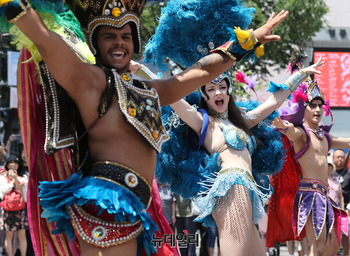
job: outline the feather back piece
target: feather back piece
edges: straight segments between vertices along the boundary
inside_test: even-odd
[[[171,184],[171,190],[185,198],[195,197],[200,193],[205,191],[209,188],[203,186],[205,180],[212,179],[220,169],[220,159],[217,154],[209,155],[202,147],[198,149],[195,143],[190,142],[196,137],[195,133],[191,134],[191,129],[181,121],[181,125],[177,123],[171,127],[165,123],[165,127],[169,132],[170,140],[162,144],[162,152],[157,156],[156,178],[159,182]],[[278,116],[277,110],[252,129],[254,135],[260,143],[258,145],[252,156],[253,168],[253,175],[255,180],[260,186],[262,193],[268,194],[272,193],[270,183],[267,175],[271,175],[276,173],[281,169],[284,162],[284,151],[282,142],[280,140],[280,133],[273,130],[273,127],[268,125]],[[246,102],[236,102],[237,106],[245,108],[249,111],[255,108],[260,104],[256,101],[250,101]],[[200,96],[198,92],[194,92],[185,98],[191,105],[196,104],[198,107],[200,100]],[[173,112],[170,106],[162,107],[162,115],[164,121],[169,117],[173,116]]]
[[[155,35],[151,38],[146,46],[145,53],[145,62],[153,62],[162,70],[167,70],[168,68],[165,62],[165,58],[169,58],[184,67],[188,67],[192,65],[201,58],[209,53],[209,51],[223,44],[232,38],[234,27],[239,27],[246,30],[250,26],[255,10],[254,8],[247,8],[243,2],[239,0],[183,0],[177,1],[173,0],[168,2],[167,6],[162,9],[162,13],[159,19],[159,23]]]

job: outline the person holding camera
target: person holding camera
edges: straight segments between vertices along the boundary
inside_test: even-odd
[[[24,192],[23,187],[27,183],[27,179],[23,177],[23,170],[21,167],[19,159],[15,155],[10,155],[4,166],[7,171],[8,172],[0,177],[0,197],[2,200],[1,205],[3,208],[3,221],[1,224],[0,229],[6,231],[5,244],[5,248],[7,255],[14,256],[14,251],[12,247],[14,232],[17,231],[21,256],[26,255],[27,244],[26,235],[26,229],[28,228],[28,224],[26,208],[26,203],[23,196]]]

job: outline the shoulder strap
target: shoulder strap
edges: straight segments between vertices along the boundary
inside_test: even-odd
[[[206,137],[209,121],[208,113],[203,109],[198,109],[198,111],[202,114],[203,118],[203,123],[199,139],[198,144],[199,147],[203,145],[205,137]]]
[[[92,123],[78,139],[76,142],[77,143],[86,135],[97,122],[108,110],[111,105],[113,95],[116,89],[115,88],[114,84],[115,84],[114,80],[114,76],[111,70],[109,69],[103,69],[105,73],[106,77],[106,87],[104,92],[103,93],[97,110],[99,114],[98,118]]]
[[[296,154],[295,155],[295,157],[294,155],[296,161],[298,162],[298,160],[297,159],[301,157],[306,151],[309,148],[311,140],[310,137],[310,133],[308,129],[304,127],[304,125],[303,125],[299,127],[301,127],[305,131],[307,139],[306,143],[303,149]],[[293,146],[293,149],[294,153],[295,153],[294,148]]]
[[[325,137],[327,138],[328,144],[328,150],[330,150],[332,145],[332,142],[330,136],[328,132],[324,131]]]
[[[102,117],[107,111],[111,105],[113,95],[116,89],[115,86],[114,80],[114,76],[111,70],[109,69],[105,69],[106,81],[106,87],[104,92],[100,100],[100,105],[99,103],[98,109],[99,117]],[[89,129],[91,128],[90,126]]]

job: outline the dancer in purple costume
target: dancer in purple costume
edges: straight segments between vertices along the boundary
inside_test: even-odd
[[[348,224],[347,215],[327,194],[328,183],[327,179],[328,175],[327,155],[330,147],[350,148],[350,138],[341,138],[335,137],[329,134],[330,126],[319,126],[324,110],[325,100],[321,91],[314,80],[307,89],[306,95],[304,104],[299,98],[299,107],[298,112],[292,115],[284,116],[284,121],[280,118],[276,118],[273,123],[281,132],[287,136],[290,141],[295,154],[295,159],[301,168],[302,174],[297,193],[294,200],[293,215],[293,227],[296,236],[299,236],[305,227],[307,237],[311,245],[311,255],[335,255],[339,248],[341,232],[348,233]]]

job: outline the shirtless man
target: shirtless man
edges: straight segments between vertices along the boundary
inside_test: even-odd
[[[124,98],[133,88],[129,82],[130,61],[133,53],[139,45],[135,28],[138,29],[139,25],[136,15],[120,15],[120,17],[131,17],[130,22],[108,25],[104,22],[99,24],[97,29],[91,32],[88,42],[94,41],[88,46],[95,48],[97,66],[83,63],[59,36],[46,27],[36,12],[23,0],[21,7],[28,6],[13,20],[15,24],[36,46],[50,71],[56,80],[67,92],[77,105],[84,124],[88,131],[88,140],[91,157],[95,164],[90,172],[81,179],[75,174],[62,184],[61,190],[69,186],[74,204],[70,203],[63,207],[62,215],[67,215],[64,211],[68,211],[79,239],[82,255],[137,255],[137,238],[141,232],[151,232],[154,226],[145,212],[145,207],[149,202],[149,188],[153,177],[156,164],[156,155],[162,143],[167,137],[161,123],[151,128],[132,119],[141,109],[141,104],[124,109],[129,100]],[[147,83],[141,83],[141,89],[133,89],[132,93],[141,91],[144,100],[142,104],[150,104],[156,116],[160,117],[159,104],[166,105],[175,102],[216,77],[231,66],[235,60],[220,52],[209,55],[200,60],[196,64],[185,71],[169,79],[147,81]],[[270,33],[289,13],[282,10],[277,16],[273,14],[265,25],[253,32],[260,43],[279,40],[279,36]],[[50,183],[41,184],[40,193],[45,215],[57,221],[56,226],[62,232],[69,225],[52,216],[62,209],[49,204],[52,199],[48,196],[53,190]],[[100,119],[97,110],[106,87],[111,80],[118,93],[113,93],[111,107]],[[100,224],[90,224],[97,218],[90,215],[98,216]],[[102,215],[96,214],[96,205],[102,211]],[[93,221],[79,222],[83,217]],[[119,20],[108,15],[115,23]],[[105,193],[107,198],[98,198]],[[123,222],[121,226],[113,220]],[[120,237],[116,235],[114,230],[118,230]],[[143,186],[143,192],[137,188]],[[95,193],[101,193],[94,198]],[[151,242],[143,239],[144,243]],[[16,9],[10,13],[17,13]],[[130,196],[129,201],[124,198]],[[109,227],[113,224],[118,227]],[[151,233],[145,235],[151,237]],[[68,227],[71,233],[72,228]]]
[[[339,249],[340,235],[340,219],[336,218],[340,215],[343,221],[347,214],[340,209],[338,205],[332,204],[333,209],[329,208],[325,210],[324,206],[329,207],[329,201],[326,196],[328,183],[327,179],[328,175],[328,169],[327,158],[328,152],[331,147],[350,148],[350,138],[340,138],[329,135],[323,130],[319,126],[323,113],[323,106],[325,102],[323,95],[315,83],[308,87],[308,100],[306,104],[305,110],[303,127],[295,126],[291,123],[278,118],[274,120],[273,125],[286,135],[293,144],[294,151],[301,168],[302,174],[297,194],[294,201],[293,223],[295,234],[299,236],[301,232],[305,227],[308,240],[311,245],[311,256],[330,255],[335,255]],[[318,94],[311,94],[312,89],[316,90]],[[333,213],[338,215],[332,219]]]

